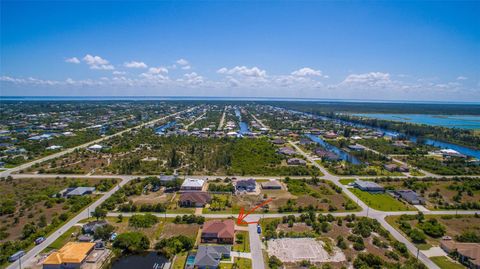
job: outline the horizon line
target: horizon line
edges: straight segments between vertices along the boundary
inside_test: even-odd
[[[239,97],[217,96],[147,96],[149,95],[141,96],[130,95],[121,96],[123,95],[115,96],[97,96],[93,95],[77,96],[48,95],[49,96],[23,95],[19,95],[17,96],[11,95],[1,96],[0,94],[0,100],[11,101],[38,101],[42,100],[47,101],[63,100],[67,101],[74,100],[86,100],[90,99],[97,100],[132,100],[136,99],[147,100],[179,100],[183,99],[192,100],[212,100],[227,101],[231,100],[242,101],[272,101],[305,102],[315,102],[322,101],[329,102],[362,103],[401,103],[424,104],[448,104],[471,105],[480,105],[480,102],[470,101],[459,101],[421,100],[417,101],[413,100],[400,100],[378,99],[352,99],[316,98],[306,98],[284,97]]]

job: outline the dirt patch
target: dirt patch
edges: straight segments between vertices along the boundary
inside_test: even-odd
[[[184,235],[188,237],[195,238],[199,230],[200,226],[201,225],[195,224],[182,224],[166,223],[164,226],[160,236],[160,238],[168,238],[179,235]]]
[[[299,262],[303,260],[308,260],[311,262],[342,262],[346,260],[344,253],[338,248],[335,246],[330,254],[324,249],[324,242],[311,238],[283,238],[281,239],[272,239],[268,241],[268,246],[267,251],[270,256],[274,255],[283,262]]]
[[[146,194],[139,196],[133,196],[129,198],[134,204],[149,204],[166,203],[171,201],[174,194],[170,193],[165,193],[162,191],[158,191],[156,192],[150,192]]]

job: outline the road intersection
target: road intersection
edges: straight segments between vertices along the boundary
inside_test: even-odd
[[[85,148],[93,144],[98,143],[141,127],[153,124],[184,112],[192,111],[195,108],[190,108],[122,131],[118,133],[95,140],[73,148],[67,149],[40,159],[4,171],[0,173],[0,177],[27,178],[61,178],[65,177],[72,178],[118,178],[121,180],[119,184],[107,192],[85,209],[68,221],[55,232],[46,237],[45,241],[29,250],[19,261],[9,265],[7,269],[14,269],[19,268],[21,263],[31,262],[34,257],[41,253],[44,249],[81,220],[89,217],[89,213],[93,211],[120,188],[133,179],[140,177],[145,177],[148,175],[96,175],[38,174],[14,174],[36,164],[62,156],[81,148]],[[333,175],[326,169],[322,166],[311,156],[301,149],[296,143],[289,141],[289,144],[323,173],[322,179],[329,180],[342,189],[342,190],[352,201],[356,201],[361,208],[361,211],[355,212],[345,212],[329,213],[335,216],[344,216],[354,214],[358,216],[367,216],[375,219],[397,240],[405,244],[409,251],[420,260],[429,268],[436,269],[440,268],[434,263],[413,244],[385,220],[386,216],[409,214],[417,214],[417,211],[379,211],[371,208],[362,201],[357,198],[346,186],[340,183],[340,179],[345,178],[352,178],[352,176],[344,177]],[[263,258],[262,243],[261,239],[257,232],[256,224],[250,224],[248,225],[252,262],[252,269],[265,269],[265,262]],[[301,215],[285,213],[283,214],[275,213],[270,213],[266,214],[252,214],[247,217],[247,221],[257,221],[261,218],[279,218],[288,215]],[[427,211],[423,213],[426,215],[480,214],[480,211],[463,211]],[[226,218],[230,217],[235,218],[237,214],[201,214],[207,218]],[[152,213],[160,217],[172,218],[185,214],[165,213]],[[226,176],[192,176],[192,178],[212,179],[228,177]],[[132,215],[132,213],[127,213],[109,212],[107,216],[117,216],[121,214],[126,217]],[[261,179],[279,178],[277,177],[263,176],[254,178]],[[429,173],[425,176],[434,177],[445,177]],[[237,176],[238,179],[247,178],[252,177],[241,177]],[[406,176],[398,176],[397,178],[406,178]],[[293,179],[305,177],[289,177]],[[374,177],[361,177],[364,178],[376,178]]]

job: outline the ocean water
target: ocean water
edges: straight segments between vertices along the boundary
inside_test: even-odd
[[[384,120],[388,120],[406,122],[410,123],[423,124],[435,126],[440,126],[449,128],[470,129],[480,129],[480,116],[466,115],[439,115],[417,114],[383,114],[364,113],[360,114],[352,114],[356,116],[374,118]]]

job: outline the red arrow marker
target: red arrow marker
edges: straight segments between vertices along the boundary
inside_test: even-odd
[[[272,201],[272,198],[271,198],[267,200],[258,205],[252,209],[247,213],[246,214],[244,213],[245,211],[243,207],[240,210],[239,214],[237,218],[237,225],[248,224],[255,224],[259,222],[247,222],[244,220],[248,215],[252,213],[257,209],[264,206],[265,205]]]

